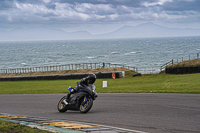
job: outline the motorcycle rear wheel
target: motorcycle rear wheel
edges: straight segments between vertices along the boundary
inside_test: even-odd
[[[87,113],[91,108],[93,104],[93,99],[92,98],[88,98],[86,102],[84,102],[84,98],[82,101],[80,105],[80,112],[83,113]]]
[[[67,105],[64,104],[63,101],[64,100],[66,99],[65,95],[64,97],[62,97],[60,101],[58,103],[57,107],[58,111],[62,113],[67,111]]]

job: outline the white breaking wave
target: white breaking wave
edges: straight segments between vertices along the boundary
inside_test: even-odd
[[[133,54],[142,53],[141,51],[132,51],[134,52],[125,53],[125,55],[129,55]]]
[[[120,52],[111,52],[111,54],[120,54]]]
[[[89,59],[94,59],[96,57],[85,57]]]

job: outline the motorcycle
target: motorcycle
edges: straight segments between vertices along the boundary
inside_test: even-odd
[[[58,103],[57,107],[59,112],[66,112],[67,110],[71,110],[80,111],[82,113],[86,113],[91,109],[93,105],[93,101],[98,97],[98,95],[96,91],[96,88],[94,84],[89,84],[89,87],[81,88],[78,89],[78,91],[72,93],[68,99],[67,98],[68,103],[66,105],[66,100],[67,96],[62,97],[60,101]],[[70,87],[68,89],[70,92],[72,88]]]

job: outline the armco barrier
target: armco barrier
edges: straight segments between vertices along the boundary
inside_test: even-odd
[[[82,79],[82,78],[87,76],[90,73],[82,73],[80,74],[70,74],[54,75],[45,75],[37,76],[21,77],[2,77],[1,76],[0,81],[15,81],[30,80],[55,80],[66,79],[64,80],[71,79]],[[112,74],[113,72],[104,72],[100,73],[95,73],[97,77],[97,79],[100,78],[112,78]],[[124,72],[114,72],[115,74],[116,78],[122,78],[124,77],[124,73],[123,75]]]

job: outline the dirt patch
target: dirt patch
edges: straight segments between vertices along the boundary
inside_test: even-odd
[[[0,73],[0,77],[8,77],[23,76],[32,76],[47,75],[54,75],[69,74],[84,73],[96,73],[107,72],[122,71],[132,71],[123,67],[117,67],[115,68],[105,68],[89,69],[85,69],[73,70],[69,70],[53,71],[37,72],[21,73]]]

